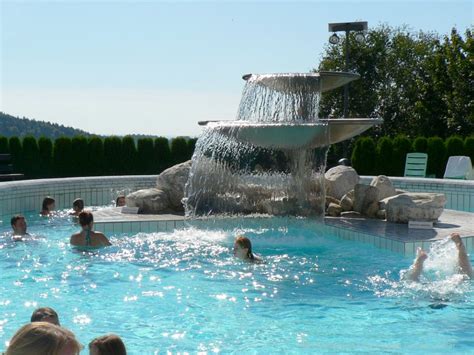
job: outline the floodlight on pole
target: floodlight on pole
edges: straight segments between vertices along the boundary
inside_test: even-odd
[[[330,36],[329,41],[330,43],[334,45],[338,44],[340,40],[339,36],[335,33],[334,34]]]

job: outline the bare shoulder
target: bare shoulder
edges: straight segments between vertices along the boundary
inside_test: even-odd
[[[111,245],[111,244],[109,240],[103,233],[99,232],[95,232],[96,237],[100,239],[101,243],[105,245]]]
[[[78,239],[80,235],[80,233],[76,233],[72,235],[71,235],[70,239],[70,243],[72,244],[76,244],[78,243]]]

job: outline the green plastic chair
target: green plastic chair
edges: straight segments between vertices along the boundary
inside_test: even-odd
[[[426,177],[426,173],[428,157],[427,153],[418,153],[407,153],[406,160],[404,176],[407,177]]]

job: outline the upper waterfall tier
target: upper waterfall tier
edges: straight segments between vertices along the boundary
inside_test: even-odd
[[[308,73],[290,73],[268,74],[247,74],[242,77],[249,83],[254,83],[258,85],[264,86],[274,90],[289,93],[312,92],[324,92],[332,90],[342,86],[352,81],[359,79],[360,75],[356,73],[342,72],[338,72],[320,71],[322,72]]]

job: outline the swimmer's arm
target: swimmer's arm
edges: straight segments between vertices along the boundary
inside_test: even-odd
[[[462,245],[458,247],[458,254],[459,266],[462,273],[468,276],[468,277],[472,279],[474,275],[473,274],[473,270],[468,256],[464,245],[462,243]]]

